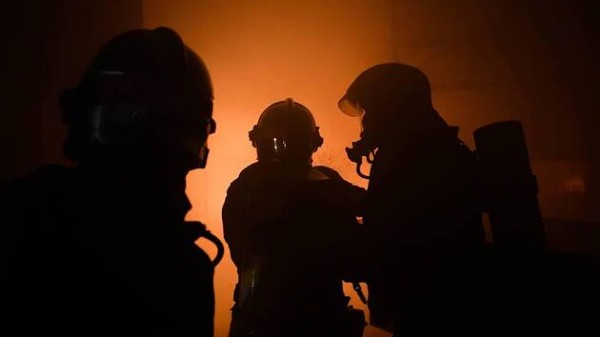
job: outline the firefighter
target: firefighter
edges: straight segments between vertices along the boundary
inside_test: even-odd
[[[361,119],[362,131],[359,139],[347,151],[349,159],[356,163],[358,174],[369,179],[364,216],[364,228],[370,233],[366,236],[373,265],[366,280],[369,287],[369,307],[372,324],[400,336],[462,335],[466,331],[453,330],[460,320],[454,319],[466,309],[461,306],[467,299],[467,260],[485,244],[480,210],[476,198],[476,163],[474,154],[458,137],[459,128],[448,124],[433,107],[429,80],[422,71],[413,66],[397,63],[377,64],[365,70],[352,82],[337,105],[344,113]],[[368,174],[362,170],[363,157],[372,164]]]
[[[347,182],[332,168],[312,165],[312,155],[324,143],[312,113],[302,104],[289,98],[274,103],[265,109],[249,134],[252,145],[256,148],[257,161],[245,168],[230,185],[222,211],[225,238],[238,274],[238,282],[235,290],[230,337],[255,336],[259,337],[282,336],[361,336],[365,323],[362,311],[351,308],[343,291],[342,282],[345,277],[351,277],[352,254],[357,247],[354,243],[360,229],[357,216],[365,190]]]
[[[214,316],[213,263],[207,254],[194,243],[203,235],[209,235],[202,224],[185,222],[184,217],[191,207],[185,193],[185,177],[190,170],[204,168],[208,153],[206,143],[216,124],[212,116],[213,93],[209,73],[203,62],[171,28],[129,30],[111,39],[94,57],[79,83],[62,93],[60,103],[68,133],[64,146],[65,156],[74,162],[74,167],[52,165],[42,167],[29,175],[4,182],[1,192],[4,222],[10,233],[3,251],[3,303],[7,330],[19,335],[59,334],[65,336],[78,336],[96,333],[151,335],[158,333],[171,336],[191,335],[212,337]]]

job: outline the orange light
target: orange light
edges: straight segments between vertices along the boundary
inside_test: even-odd
[[[186,42],[203,58],[211,74],[215,90],[214,117],[220,129],[208,139],[211,153],[206,169],[191,172],[188,177],[188,194],[193,206],[188,218],[203,221],[213,233],[222,238],[221,208],[229,185],[243,168],[253,162],[256,156],[248,138],[248,132],[256,122],[261,112],[271,103],[290,97],[307,106],[314,114],[325,142],[314,157],[315,164],[331,166],[354,183],[364,186],[365,181],[356,176],[354,166],[346,157],[344,148],[358,138],[360,130],[358,121],[341,113],[336,104],[352,80],[364,69],[374,64],[391,60],[392,50],[388,2],[344,1],[265,1],[249,3],[235,3],[196,1],[167,2],[160,0],[145,0],[144,5],[144,25],[149,28],[165,25],[177,30]],[[227,253],[215,272],[216,313],[215,322],[216,336],[226,336],[229,328],[233,291],[237,278],[234,267]],[[356,307],[364,307],[354,294],[351,285],[347,285],[346,292],[353,297],[352,304]],[[199,244],[210,254],[214,254],[214,248],[201,240]]]

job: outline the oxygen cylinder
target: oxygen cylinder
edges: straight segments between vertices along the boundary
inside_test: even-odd
[[[489,124],[474,131],[474,137],[479,167],[481,188],[484,212],[488,213],[490,221],[494,244],[501,247],[530,249],[545,248],[545,232],[538,201],[538,189],[536,177],[532,172],[524,131],[522,125],[519,121],[510,120]]]

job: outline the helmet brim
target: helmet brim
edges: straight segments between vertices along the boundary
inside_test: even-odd
[[[352,117],[357,117],[361,116],[364,112],[364,110],[358,106],[359,105],[353,102],[346,96],[343,96],[338,102],[338,108],[345,114]]]

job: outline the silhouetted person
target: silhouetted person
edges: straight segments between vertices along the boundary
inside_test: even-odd
[[[312,155],[321,145],[323,141],[311,112],[300,103],[288,99],[271,104],[262,114],[249,135],[253,145],[257,150],[258,160],[243,170],[229,188],[222,212],[225,237],[238,273],[230,333],[230,337],[253,336],[361,336],[365,322],[361,311],[350,308],[342,287],[342,279],[351,267],[351,257],[359,226],[355,215],[365,191],[347,182],[331,168],[312,165]]]
[[[372,163],[364,216],[364,225],[369,231],[371,262],[368,278],[371,324],[394,332],[395,336],[451,336],[463,334],[454,324],[462,324],[458,319],[466,309],[462,305],[467,300],[468,278],[467,258],[472,256],[485,244],[480,211],[476,202],[475,185],[475,158],[471,151],[458,137],[458,127],[449,126],[433,107],[429,81],[425,74],[415,67],[397,63],[375,65],[364,71],[355,79],[339,102],[339,108],[348,115],[360,116],[363,129],[359,139],[347,152],[350,159],[359,165],[364,155]],[[360,175],[367,178],[358,165],[357,169]]]
[[[212,118],[212,87],[208,71],[201,60],[172,29],[133,30],[118,35],[100,49],[77,86],[64,92],[60,100],[63,121],[69,129],[64,148],[65,155],[77,164],[74,168],[55,166],[43,167],[26,177],[6,182],[2,190],[2,229],[4,233],[2,264],[4,328],[16,335],[77,335],[108,334],[213,336],[214,301],[213,284],[213,263],[205,252],[195,245],[196,240],[206,233],[203,224],[183,221],[190,205],[185,193],[187,171],[204,167],[208,155],[206,144],[208,136],[215,131],[215,122]]]

